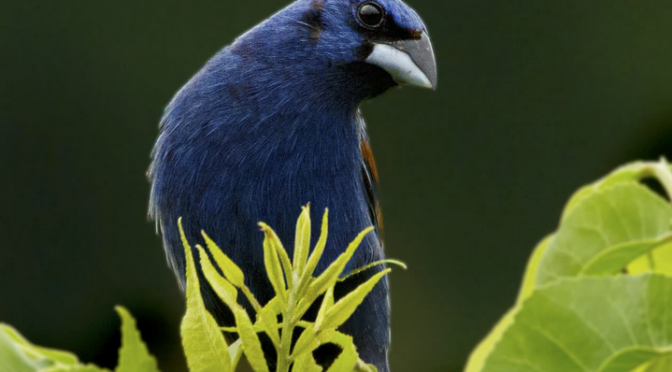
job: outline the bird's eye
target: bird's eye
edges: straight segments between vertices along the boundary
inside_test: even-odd
[[[378,4],[374,2],[366,2],[359,6],[357,13],[358,18],[363,25],[370,28],[375,28],[380,26],[383,22],[385,13],[383,8]]]

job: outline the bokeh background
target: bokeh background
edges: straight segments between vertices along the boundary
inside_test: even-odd
[[[382,178],[382,198],[386,222],[386,248],[389,256],[407,261],[410,270],[393,272],[393,341],[392,364],[394,371],[460,371],[470,351],[514,300],[528,254],[537,241],[555,228],[562,206],[573,191],[626,161],[672,154],[672,2],[666,1],[411,0],[430,28],[439,63],[440,89],[436,92],[399,88],[363,106]],[[11,323],[37,343],[75,351],[83,360],[113,367],[120,335],[113,305],[124,304],[137,316],[143,334],[164,372],[185,371],[177,330],[184,304],[146,211],[149,186],[144,175],[163,108],[177,90],[220,48],[285,4],[277,1],[13,1],[1,0],[0,11],[0,321]]]

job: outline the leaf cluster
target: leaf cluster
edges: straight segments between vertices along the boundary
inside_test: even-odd
[[[540,242],[529,261],[517,301],[473,352],[466,367],[466,372],[502,372],[506,371],[537,372],[666,372],[672,371],[672,207],[668,201],[644,185],[641,181],[652,180],[659,184],[668,196],[672,196],[672,174],[665,160],[657,163],[637,162],[618,169],[604,178],[579,190],[569,201],[562,215],[558,230]]]
[[[342,278],[342,273],[363,240],[374,228],[367,228],[320,274],[316,276],[316,269],[325,249],[328,233],[328,210],[324,214],[319,239],[311,251],[311,223],[309,207],[305,206],[297,221],[294,250],[292,259],[273,229],[264,223],[259,223],[264,236],[263,249],[265,270],[276,296],[262,306],[245,284],[245,276],[241,269],[203,232],[206,247],[196,245],[196,258],[179,222],[187,262],[186,275],[187,310],[181,326],[183,345],[191,372],[234,372],[243,354],[255,372],[269,372],[269,365],[275,365],[277,372],[320,372],[324,369],[316,363],[312,353],[321,345],[331,343],[343,350],[325,372],[377,371],[375,367],[360,360],[351,337],[338,331],[339,327],[346,322],[375,286],[391,270],[386,268],[373,275],[366,281],[340,299],[334,299],[334,288]],[[196,259],[198,259],[203,274],[221,301],[229,307],[235,316],[236,327],[219,328],[214,318],[207,310],[201,297],[199,278],[196,272]],[[262,349],[260,336],[264,332],[277,352],[277,360],[269,362]],[[307,311],[319,300],[319,311],[314,323],[304,320]],[[231,345],[227,344],[223,331],[237,334],[240,338]],[[254,309],[252,317],[238,300],[243,295]],[[360,269],[357,272],[395,261],[381,261]]]

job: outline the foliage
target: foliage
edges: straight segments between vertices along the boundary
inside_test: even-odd
[[[528,371],[533,372],[659,372],[672,370],[672,209],[670,203],[642,184],[643,179],[656,179],[668,195],[672,195],[672,172],[663,159],[660,163],[636,163],[620,168],[604,178],[579,190],[570,200],[563,213],[558,230],[539,244],[530,259],[517,302],[473,352],[466,368],[467,372]]]
[[[7,325],[0,325],[0,371],[23,372],[110,372],[105,369],[93,365],[81,363],[75,355],[68,352],[45,348],[34,345],[24,338],[18,331]],[[114,372],[158,372],[157,362],[149,353],[137,330],[135,321],[128,311],[122,307],[116,307],[122,321],[122,346],[119,352],[118,365]]]
[[[208,312],[202,299],[193,251],[182,230],[181,219],[178,223],[186,253],[186,284],[187,309],[181,325],[182,341],[190,372],[234,372],[244,354],[255,372],[269,372],[269,367],[261,347],[260,333],[266,333],[277,350],[277,372],[318,372],[323,370],[313,359],[312,352],[322,344],[331,343],[341,348],[341,353],[326,372],[376,371],[375,367],[360,360],[352,338],[336,331],[353,313],[372,289],[391,269],[383,269],[337,302],[334,298],[334,288],[337,283],[356,273],[390,263],[404,265],[396,261],[388,260],[373,263],[343,276],[342,272],[366,235],[374,229],[369,228],[360,233],[344,252],[316,278],[314,274],[326,246],[328,231],[328,210],[324,213],[321,235],[311,253],[310,244],[311,223],[309,208],[304,207],[297,223],[294,254],[292,261],[274,231],[264,223],[259,223],[265,236],[263,247],[266,271],[277,296],[262,307],[245,284],[245,276],[241,269],[221,251],[217,245],[204,233],[205,248],[197,244],[198,259],[204,275],[219,297],[232,311],[235,316],[236,328],[220,328],[212,315]],[[27,372],[111,372],[93,365],[84,365],[71,353],[38,347],[30,343],[14,329],[6,325],[0,325],[0,371]],[[122,346],[119,352],[119,362],[115,372],[159,372],[157,362],[149,353],[138,332],[135,321],[126,309],[118,306],[117,310],[122,320]],[[319,312],[315,322],[308,322],[302,319],[312,305],[321,298]],[[240,291],[254,308],[254,321],[238,301]],[[229,346],[223,335],[224,331],[237,334],[241,337]],[[301,334],[293,344],[292,334]]]
[[[267,372],[269,364],[261,347],[260,333],[265,333],[277,351],[276,372],[318,372],[323,370],[313,359],[312,352],[323,344],[330,343],[338,345],[343,351],[325,372],[376,371],[375,367],[359,360],[352,338],[336,330],[351,316],[367,295],[382,278],[389,273],[390,269],[383,269],[351,292],[336,301],[334,297],[334,287],[342,278],[342,272],[366,235],[374,229],[369,228],[360,233],[344,252],[319,275],[313,276],[326,246],[328,231],[328,210],[324,214],[321,234],[311,253],[311,224],[309,207],[304,207],[297,223],[294,252],[291,260],[281,241],[268,225],[260,223],[264,238],[263,247],[265,268],[270,282],[275,292],[275,297],[266,304],[262,306],[246,286],[244,274],[219,248],[204,232],[205,248],[197,245],[198,257],[205,277],[219,297],[235,314],[236,327],[219,329],[211,315],[206,310],[200,295],[200,285],[192,250],[179,222],[187,261],[187,311],[182,326],[182,337],[190,371],[195,372],[218,371],[222,372],[235,371],[242,352],[255,372]],[[311,306],[322,298],[316,320],[312,323],[302,319]],[[254,308],[254,321],[238,300],[239,291]],[[222,331],[239,334],[239,340],[228,347]],[[382,265],[395,261],[381,261],[374,265]],[[299,336],[294,345],[293,338],[297,332]],[[221,269],[221,275],[216,267]]]

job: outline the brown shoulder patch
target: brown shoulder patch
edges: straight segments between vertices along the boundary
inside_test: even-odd
[[[368,166],[377,184],[379,181],[379,177],[372,150],[368,142],[364,138],[361,142],[361,152],[364,160]]]

